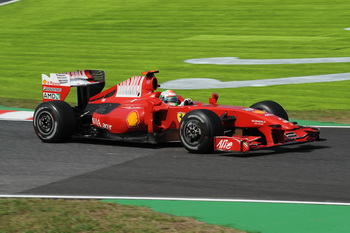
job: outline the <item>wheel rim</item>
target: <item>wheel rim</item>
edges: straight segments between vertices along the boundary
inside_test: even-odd
[[[190,143],[196,143],[200,141],[203,135],[201,129],[196,122],[191,121],[187,123],[185,127],[185,135],[186,141],[188,141]]]
[[[40,114],[37,119],[37,127],[41,134],[46,135],[50,135],[54,128],[54,121],[53,117],[50,113],[45,111],[45,112],[40,113]]]

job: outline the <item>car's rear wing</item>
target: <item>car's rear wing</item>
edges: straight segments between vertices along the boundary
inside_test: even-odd
[[[90,97],[97,94],[103,90],[105,83],[105,72],[101,70],[85,70],[83,71],[79,71],[63,73],[52,73],[48,76],[42,73],[42,90],[43,102],[55,100],[65,100],[70,91],[70,87],[77,87],[78,95],[78,105],[83,108],[87,103]]]

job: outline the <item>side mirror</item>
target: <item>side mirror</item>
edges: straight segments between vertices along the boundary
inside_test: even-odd
[[[209,99],[209,103],[213,105],[216,105],[217,103],[217,101],[219,97],[217,93],[212,93],[212,97],[210,98]]]

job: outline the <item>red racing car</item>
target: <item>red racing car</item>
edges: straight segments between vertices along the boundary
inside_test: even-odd
[[[44,142],[62,142],[73,136],[133,142],[152,143],[180,141],[189,152],[198,153],[209,153],[213,151],[236,151],[241,152],[277,146],[315,141],[319,139],[320,132],[318,128],[301,126],[293,122],[289,122],[288,115],[281,105],[272,101],[264,101],[256,103],[249,107],[222,105],[217,104],[218,97],[217,93],[212,94],[208,104],[185,99],[171,91],[157,92],[158,81],[154,74],[159,71],[151,71],[143,72],[143,76],[132,77],[104,91],[105,79],[105,73],[101,70],[86,70],[73,72],[46,75],[42,74],[42,87],[43,101],[35,110],[33,123],[36,134]],[[72,107],[64,100],[70,91],[71,87],[77,87],[78,106]]]

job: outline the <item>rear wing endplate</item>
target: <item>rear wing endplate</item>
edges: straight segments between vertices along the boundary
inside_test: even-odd
[[[70,91],[70,87],[78,87],[78,92],[82,91],[89,96],[83,98],[88,98],[98,93],[103,89],[105,82],[105,72],[101,70],[84,70],[80,71],[61,73],[52,73],[48,76],[42,73],[42,90],[43,102],[55,100],[65,100]],[[98,85],[93,88],[88,88],[92,85]]]

